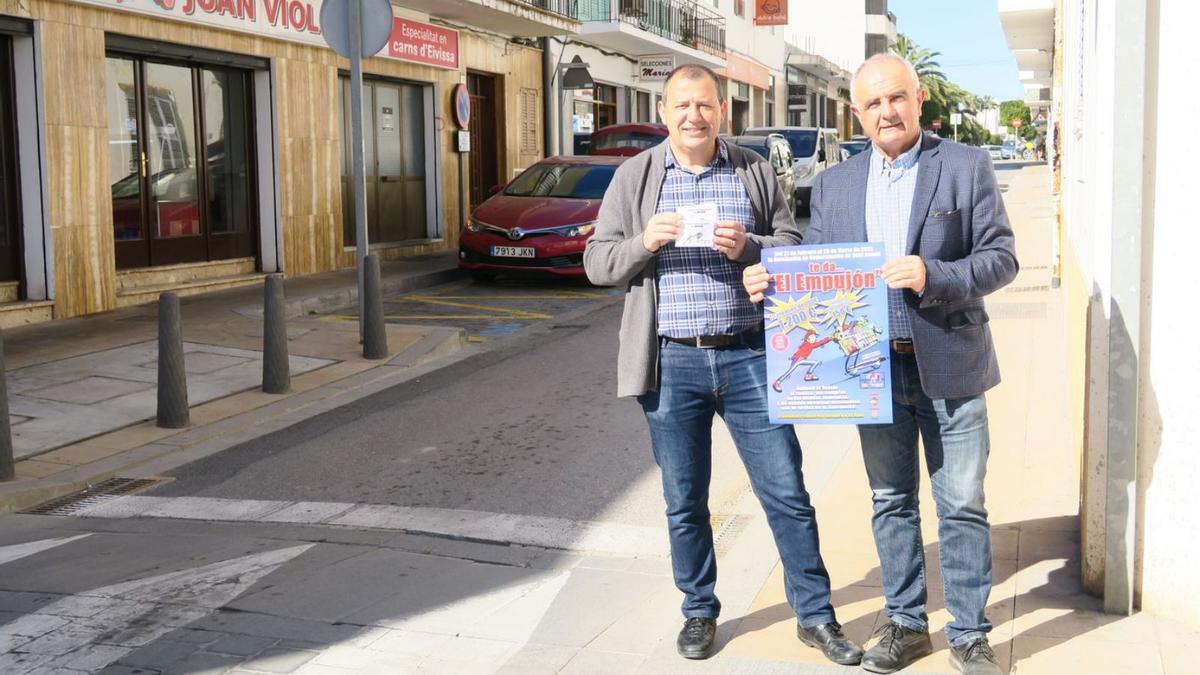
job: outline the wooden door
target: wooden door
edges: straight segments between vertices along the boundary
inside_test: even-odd
[[[497,89],[495,76],[468,72],[468,90],[471,100],[471,113],[469,127],[471,146],[468,159],[469,165],[469,196],[472,209],[488,198],[490,189],[501,182],[498,167],[499,156],[498,147],[500,135],[497,131]]]

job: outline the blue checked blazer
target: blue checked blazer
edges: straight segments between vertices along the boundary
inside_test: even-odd
[[[922,257],[928,271],[926,287],[920,298],[910,290],[904,293],[923,390],[932,399],[964,398],[980,394],[1000,383],[1000,374],[983,298],[1011,282],[1018,272],[1013,235],[987,151],[922,134],[920,162],[907,239],[907,253]],[[811,200],[811,222],[804,235],[804,244],[866,241],[866,191],[872,145],[867,150],[820,174],[814,183]]]

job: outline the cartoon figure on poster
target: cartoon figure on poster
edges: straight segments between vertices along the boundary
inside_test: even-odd
[[[774,376],[768,396],[772,419],[778,423],[816,422],[833,423],[889,423],[891,410],[887,363],[887,306],[886,285],[877,272],[884,262],[882,248],[872,243],[834,246],[799,246],[764,250],[763,261],[774,282],[767,293],[764,311],[768,350],[768,374]]]

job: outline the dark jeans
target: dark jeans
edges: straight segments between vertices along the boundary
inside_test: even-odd
[[[873,532],[881,566],[887,615],[896,623],[915,630],[927,629],[925,562],[918,504],[919,475],[918,434],[925,444],[925,457],[938,519],[939,552],[946,606],[953,618],[946,628],[948,642],[957,646],[986,634],[992,627],[984,612],[990,594],[992,563],[989,525],[984,504],[984,482],[989,446],[986,404],[983,395],[961,399],[929,399],[923,392],[914,355],[892,353],[893,424],[860,426],[859,431],[868,478],[873,494]]]
[[[767,413],[765,357],[760,337],[756,346],[704,349],[664,342],[660,354],[660,389],[638,397],[648,421],[655,459],[661,469],[667,513],[674,580],[684,595],[682,610],[685,617],[717,617],[721,607],[715,593],[717,571],[708,504],[711,470],[711,430],[714,414],[720,414],[730,432],[770,526],[784,567],[786,598],[805,628],[833,621],[829,578],[819,552],[815,513],[803,482],[800,447],[792,427],[770,424]]]

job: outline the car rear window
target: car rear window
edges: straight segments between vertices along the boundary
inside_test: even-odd
[[[583,199],[601,199],[608,187],[617,167],[608,165],[539,164],[531,167],[522,173],[504,191],[505,195],[523,197],[549,197]]]
[[[809,131],[797,130],[791,130],[784,128],[761,128],[750,130],[744,133],[752,135],[765,135],[771,133],[776,133],[785,137],[791,146],[794,158],[806,158],[812,156],[816,150],[817,133],[814,129]]]
[[[761,155],[763,157],[769,159],[769,148],[764,144],[756,144],[752,142],[740,142],[736,145],[750,149]]]
[[[590,150],[593,152],[628,147],[647,149],[655,146],[662,142],[665,136],[640,132],[621,132],[605,133],[601,131],[593,134]]]

